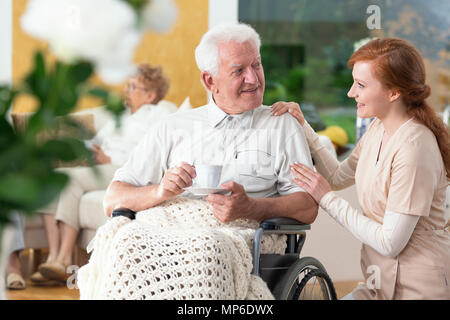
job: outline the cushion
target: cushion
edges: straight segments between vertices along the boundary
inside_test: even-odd
[[[92,115],[94,118],[94,128],[95,132],[98,132],[109,120],[114,119],[114,118],[113,114],[108,111],[105,107],[106,106],[98,106],[100,107],[96,107],[82,110],[75,113],[73,114],[78,115]]]
[[[104,212],[103,207],[103,200],[106,190],[95,190],[97,191],[92,191],[85,194],[83,196],[80,203],[79,210],[80,227],[83,228],[93,229],[95,230],[106,222],[108,218]]]
[[[36,228],[40,228],[44,227],[44,225],[42,219],[41,214],[34,214],[34,215],[27,217],[26,221],[25,219],[26,228],[34,229]]]
[[[190,96],[186,97],[184,101],[182,103],[179,108],[179,111],[189,110],[192,109],[192,106],[190,102],[190,97],[188,97]]]
[[[160,100],[157,105],[160,107],[163,107],[173,112],[176,112],[178,110],[177,105],[172,102],[171,102],[167,100]]]

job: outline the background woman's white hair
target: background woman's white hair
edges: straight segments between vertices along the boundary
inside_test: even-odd
[[[233,22],[221,24],[211,29],[206,33],[203,36],[195,51],[195,56],[198,67],[202,72],[204,71],[208,72],[214,76],[216,76],[218,71],[220,61],[219,60],[219,44],[224,42],[233,41],[240,43],[251,41],[256,46],[259,52],[261,41],[258,33],[250,26],[244,23]]]

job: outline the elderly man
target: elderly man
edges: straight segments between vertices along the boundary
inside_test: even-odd
[[[49,246],[49,253],[47,261],[39,267],[39,271],[34,274],[31,279],[36,284],[46,284],[51,280],[65,281],[67,277],[66,267],[71,264],[72,252],[77,238],[79,227],[79,202],[84,193],[94,190],[101,190],[106,188],[110,182],[116,170],[125,163],[131,151],[148,130],[152,126],[164,116],[177,110],[175,106],[165,106],[157,105],[165,96],[169,87],[169,80],[163,75],[161,67],[141,64],[138,69],[138,74],[128,80],[125,90],[125,103],[127,109],[121,120],[121,127],[117,129],[114,119],[107,123],[88,144],[92,149],[101,178],[95,176],[91,168],[85,167],[64,168],[60,170],[70,176],[70,184],[65,189],[57,201],[42,210]]]
[[[201,80],[208,91],[212,94],[212,98],[207,105],[179,114],[171,115],[150,130],[146,137],[139,144],[125,165],[117,171],[104,199],[104,209],[109,216],[115,208],[124,207],[136,211],[141,211],[158,205],[183,193],[189,197],[185,189],[192,186],[196,175],[195,164],[222,164],[221,187],[230,191],[231,195],[210,194],[205,199],[212,204],[214,214],[219,220],[225,222],[243,218],[258,220],[280,216],[293,218],[306,223],[313,223],[317,214],[317,205],[310,195],[292,182],[290,164],[297,162],[313,167],[307,143],[301,126],[288,114],[277,118],[271,116],[270,107],[262,105],[265,83],[260,53],[260,40],[258,34],[248,25],[232,23],[213,28],[204,35],[196,50],[196,60],[201,72]]]

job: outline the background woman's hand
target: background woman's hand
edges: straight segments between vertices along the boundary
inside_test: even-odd
[[[94,143],[93,146],[94,147],[90,150],[93,152],[94,161],[95,160],[97,164],[106,164],[111,163],[111,158],[104,153],[104,152],[99,145]]]
[[[294,176],[294,182],[301,187],[311,195],[318,204],[323,196],[331,190],[331,188],[329,184],[323,176],[309,168],[299,163],[295,163],[291,165],[291,170]]]
[[[271,112],[273,116],[278,116],[288,112],[303,126],[305,121],[304,116],[300,108],[299,104],[298,104],[294,102],[285,102],[281,101],[273,104],[271,108],[272,108]]]

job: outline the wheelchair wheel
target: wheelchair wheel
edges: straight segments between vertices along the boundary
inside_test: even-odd
[[[334,286],[324,267],[317,259],[310,257],[303,257],[292,264],[287,271],[286,275],[282,279],[274,288],[274,295],[276,299],[281,300],[336,300],[337,298]]]

